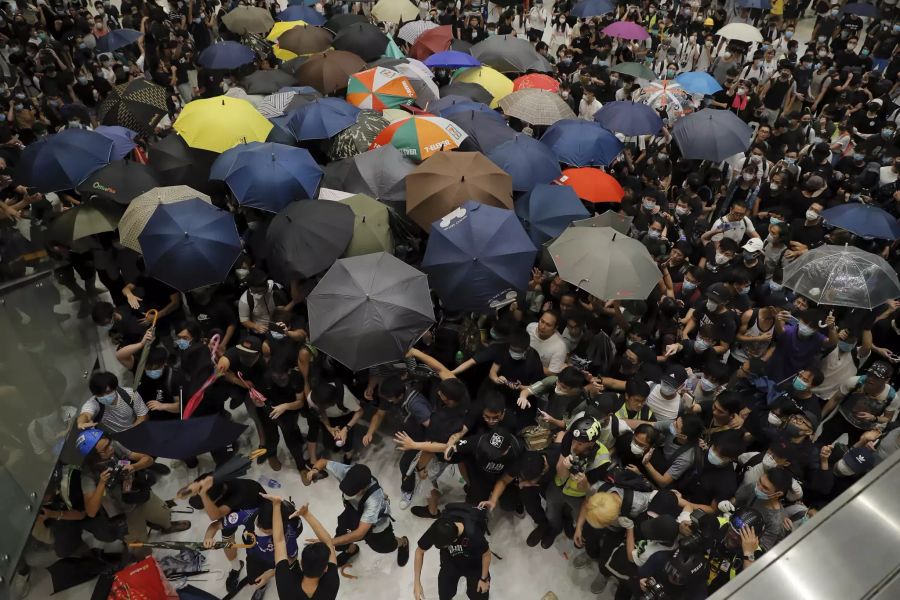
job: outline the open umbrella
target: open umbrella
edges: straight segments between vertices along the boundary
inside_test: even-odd
[[[288,122],[288,127],[297,140],[326,139],[330,138],[354,123],[359,113],[359,109],[340,98],[328,98],[317,99],[290,114]]]
[[[513,190],[519,192],[529,191],[537,185],[549,183],[561,176],[558,159],[551,149],[546,145],[535,139],[525,135],[519,134],[511,140],[499,145],[487,154],[488,158],[511,176]]]
[[[371,9],[371,15],[380,22],[398,24],[413,20],[419,18],[419,8],[408,0],[378,0]]]
[[[77,190],[86,198],[95,198],[115,202],[122,205],[127,205],[134,198],[160,185],[159,179],[155,171],[149,166],[129,160],[121,160],[112,162],[93,173],[78,186]]]
[[[238,144],[256,141],[265,141],[273,125],[248,102],[240,99],[221,96],[212,98],[194,100],[186,105],[173,125],[174,129],[181,135],[189,146],[214,152],[222,152]]]
[[[501,115],[493,111],[487,112],[476,110],[468,110],[459,112],[453,112],[447,118],[455,123],[469,135],[465,145],[487,154],[500,145],[514,139],[518,134],[503,120]]]
[[[475,83],[460,82],[456,81],[444,86],[440,88],[440,97],[455,96],[464,97],[473,101],[489,105],[493,104],[493,97],[489,91],[479,84]]]
[[[492,113],[496,114],[488,105],[474,101],[466,97],[451,95],[434,100],[424,108],[429,112],[438,116],[442,116],[446,118],[453,113],[469,111],[479,111]]]
[[[105,35],[96,41],[95,52],[100,53],[107,53],[112,52],[136,42],[140,39],[143,34],[139,31],[133,29],[123,28],[111,30]]]
[[[734,113],[724,110],[707,108],[681,118],[673,127],[672,134],[679,146],[682,156],[687,159],[698,159],[718,162],[736,154],[745,152],[749,146],[754,131]]]
[[[270,69],[268,70],[258,70],[242,79],[242,85],[245,91],[249,94],[271,94],[276,92],[281,89],[294,83],[294,77],[282,70],[278,69]]]
[[[623,62],[610,67],[610,70],[625,75],[641,79],[649,80],[653,80],[657,79],[657,75],[648,67],[642,63],[630,62]]]
[[[598,169],[590,167],[581,167],[564,170],[558,182],[563,185],[571,186],[581,199],[594,203],[610,203],[621,202],[625,191],[614,177]]]
[[[371,147],[375,148],[389,144],[394,146],[411,159],[417,161],[423,161],[434,154],[458,148],[461,142],[466,139],[467,134],[450,121],[439,117],[427,116],[415,116],[404,120],[393,123],[380,132],[373,142]]]
[[[379,133],[391,123],[379,112],[372,110],[361,110],[357,116],[357,121],[333,137],[327,148],[326,152],[331,160],[337,160],[351,157],[366,152]]]
[[[415,42],[417,38],[430,29],[440,27],[440,25],[431,21],[417,20],[413,20],[405,23],[400,27],[397,33],[397,37],[411,45]]]
[[[179,135],[171,134],[150,146],[149,151],[150,163],[163,185],[178,185],[183,184],[202,191],[208,190],[209,171],[212,164],[217,157],[217,153],[190,147]]]
[[[382,252],[338,260],[328,271],[308,297],[311,343],[352,370],[357,371],[380,364],[403,359],[408,350],[435,321],[427,279],[424,274],[391,255]]]
[[[645,104],[654,110],[665,113],[672,122],[690,112],[699,104],[681,85],[674,81],[662,80],[647,83],[641,87],[636,98],[638,102]]]
[[[121,245],[141,253],[139,236],[154,212],[159,205],[181,202],[191,199],[198,198],[206,202],[211,202],[209,197],[188,186],[180,185],[156,188],[145,193],[133,199],[120,220],[118,226]]]
[[[678,74],[673,80],[690,93],[706,95],[712,95],[723,89],[721,85],[708,73],[704,71],[699,71],[695,72],[686,72]]]
[[[849,203],[832,207],[823,211],[821,216],[829,224],[863,237],[888,240],[900,239],[900,223],[895,216],[878,207],[860,203]]]
[[[554,68],[550,62],[536,51],[534,46],[526,39],[517,37],[513,35],[494,35],[472,46],[469,52],[483,64],[491,67],[502,73],[514,72],[519,73],[524,73],[528,71],[553,72]]]
[[[576,115],[567,103],[558,94],[540,89],[524,89],[511,93],[500,99],[499,106],[507,116],[513,117],[530,124],[547,126],[553,124],[562,119],[575,119]]]
[[[370,109],[381,110],[411,103],[416,97],[416,93],[407,77],[394,70],[382,67],[377,67],[351,75],[349,81],[347,91],[347,101],[357,107]]]
[[[383,55],[388,44],[388,37],[376,26],[370,23],[355,23],[340,29],[333,41],[333,47],[338,50],[354,53],[365,61],[372,61]]]
[[[615,135],[608,131],[598,123],[577,119],[568,119],[559,121],[549,128],[541,138],[541,142],[547,145],[555,154],[560,162],[574,166],[584,166],[609,165],[618,155],[623,150],[624,146]]]
[[[443,306],[450,310],[486,313],[506,303],[526,289],[537,249],[512,211],[467,201],[431,225],[429,239],[422,265]]]
[[[583,19],[587,19],[598,16],[602,16],[610,13],[614,10],[613,6],[609,0],[582,0],[573,7],[570,14]]]
[[[150,454],[155,457],[175,459],[187,459],[225,446],[236,440],[247,427],[221,416],[214,415],[193,418],[185,420],[146,421],[130,429],[113,435],[114,439],[132,451]]]
[[[476,67],[481,66],[481,62],[467,53],[454,50],[447,50],[430,55],[424,59],[424,63],[430,68],[450,68],[454,69],[459,68]]]
[[[304,21],[309,25],[318,27],[324,25],[326,21],[325,17],[313,8],[306,6],[298,6],[290,6],[276,15],[279,21]]]
[[[345,257],[357,256],[379,252],[393,252],[394,246],[390,226],[389,210],[387,206],[368,196],[361,194],[356,194],[338,201],[350,207],[354,214],[354,227],[352,239],[344,254]]]
[[[274,20],[268,10],[260,7],[245,5],[239,5],[222,17],[222,23],[232,32],[240,36],[250,34],[263,35],[270,31],[274,24]]]
[[[602,30],[602,34],[612,37],[631,40],[645,40],[651,38],[646,29],[636,23],[628,21],[617,21],[605,26]]]
[[[209,46],[201,52],[198,61],[200,65],[208,69],[215,70],[233,70],[256,61],[256,54],[249,48],[237,42],[231,41],[224,41],[215,43]]]
[[[748,43],[759,42],[763,42],[763,37],[759,29],[749,24],[737,22],[733,22],[726,25],[716,32],[717,35],[730,40],[736,40]]]
[[[840,12],[843,14],[851,14],[863,17],[873,18],[877,18],[880,13],[878,8],[871,4],[863,2],[854,2],[844,5]]]
[[[338,258],[344,254],[352,238],[355,219],[351,208],[340,203],[326,200],[308,200],[289,204],[272,219],[266,234],[267,262],[282,282],[311,277],[325,270]]]
[[[281,47],[278,42],[280,37],[292,29],[299,26],[307,26],[307,23],[300,21],[277,21],[272,27],[266,36],[265,40],[274,44],[273,51],[275,57],[283,61],[289,61],[299,57],[298,55]]]
[[[324,25],[324,27],[337,34],[342,30],[356,24],[364,23],[368,23],[368,19],[364,15],[358,14],[351,14],[337,14],[328,19]]]
[[[425,60],[433,55],[444,52],[449,50],[453,37],[453,32],[452,27],[445,25],[428,30],[421,35],[417,39],[410,49],[409,54],[412,57],[421,60]]]
[[[560,277],[565,281],[603,300],[646,299],[659,282],[661,275],[658,267],[644,244],[611,228],[569,227],[548,248]]]
[[[785,265],[782,281],[784,286],[820,304],[860,308],[870,310],[882,305],[888,301],[900,297],[900,283],[896,272],[889,263],[881,257],[852,246],[823,245],[809,251]]]
[[[113,148],[111,156],[112,160],[118,160],[122,159],[130,153],[137,145],[134,139],[137,134],[136,132],[127,128],[120,126],[99,125],[93,130],[113,141]]]
[[[593,116],[594,120],[608,130],[621,133],[626,136],[649,135],[655,135],[659,133],[663,126],[662,120],[657,112],[645,104],[627,101],[613,101],[605,104]]]
[[[238,146],[223,153],[211,169],[211,177],[224,181],[229,187],[240,205],[275,213],[294,200],[313,197],[324,173],[306,149],[274,143],[252,143]]]
[[[529,73],[529,74],[521,76],[513,80],[513,85],[514,91],[526,89],[539,89],[555,93],[559,92],[560,82],[552,77],[542,73]]]
[[[534,186],[531,190],[516,201],[515,212],[521,221],[532,240],[537,246],[561,234],[574,220],[588,218],[589,214],[581,201],[571,187],[547,184],[542,183]]]
[[[97,116],[100,123],[104,125],[119,125],[135,131],[152,134],[160,119],[168,113],[167,102],[167,95],[164,88],[141,78],[115,86],[99,106]]]
[[[68,245],[76,240],[97,234],[115,230],[122,215],[124,209],[115,204],[103,201],[94,201],[96,202],[85,203],[66,210],[53,219],[48,227],[47,235],[49,239]]]
[[[456,209],[465,201],[471,200],[502,208],[512,208],[512,178],[479,152],[437,153],[406,176],[406,215],[426,231],[433,222]]]
[[[307,25],[298,25],[286,31],[278,37],[277,43],[279,47],[296,55],[303,56],[324,52],[330,48],[333,38],[332,34],[324,28]]]
[[[324,53],[312,55],[297,69],[295,76],[298,84],[313,87],[321,93],[327,95],[347,87],[350,75],[366,69],[365,61],[354,53],[337,50],[333,50]]]
[[[17,166],[15,179],[19,183],[43,193],[55,192],[75,188],[91,174],[110,162],[114,145],[112,140],[96,132],[80,129],[67,129],[58,133],[50,135],[26,146],[22,153]]]
[[[313,88],[309,87],[302,87],[303,92],[291,91],[281,91],[267,96],[257,104],[256,108],[265,118],[270,118],[280,116],[293,109],[323,96]],[[294,99],[299,97],[301,100],[295,105],[291,104]]]
[[[448,88],[452,88],[455,83],[475,83],[487,90],[491,97],[487,102],[493,108],[497,107],[500,99],[513,92],[513,84],[511,80],[501,73],[488,66],[482,66],[475,68],[464,69],[454,73],[453,82]],[[457,94],[471,97],[478,101],[484,101],[482,97],[475,97],[461,91],[445,91],[441,89],[441,95]]]
[[[243,248],[232,214],[198,198],[193,198],[179,202],[158,205],[148,220],[138,237],[148,274],[180,291],[185,291],[221,282],[225,280]]]
[[[415,164],[404,156],[394,146],[388,145],[349,158],[327,164],[321,187],[341,190],[350,193],[362,194],[373,197],[387,204],[402,214],[405,213],[406,185],[405,180],[407,175],[415,169]]]
[[[631,229],[634,217],[626,215],[620,214],[612,210],[608,210],[603,213],[586,219],[578,220],[572,222],[572,227],[609,227],[619,232],[627,235]]]
[[[767,11],[771,9],[771,0],[737,0],[736,5],[742,8],[747,8]]]

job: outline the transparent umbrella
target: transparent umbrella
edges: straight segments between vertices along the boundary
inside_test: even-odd
[[[805,253],[785,267],[782,285],[821,304],[872,309],[900,296],[900,282],[894,269],[881,257],[851,246],[824,245]]]

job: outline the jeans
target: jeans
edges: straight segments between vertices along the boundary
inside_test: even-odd
[[[561,488],[552,481],[548,485],[545,493],[546,503],[546,515],[550,532],[558,535],[563,529],[564,510],[567,505],[570,508],[573,516],[577,516],[580,510],[584,497],[574,497],[563,494]]]

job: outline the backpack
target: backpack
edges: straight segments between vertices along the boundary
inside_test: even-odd
[[[135,419],[137,418],[136,409],[135,411],[133,396],[129,395],[122,387],[117,387],[117,392],[119,397],[131,410]],[[103,404],[98,402],[99,406],[98,414],[94,417],[99,429],[104,429],[102,422],[106,406]]]
[[[743,481],[746,474],[749,470],[757,465],[761,464],[765,456],[765,452],[758,452],[744,463],[738,465],[737,473],[739,481]]]
[[[525,448],[529,451],[542,451],[549,447],[553,438],[553,434],[552,430],[542,424],[528,425],[520,431],[519,435],[524,441]]]
[[[459,349],[463,352],[464,356],[469,357],[473,356],[477,351],[481,349],[481,332],[476,321],[471,315],[467,315],[463,320],[458,334],[459,338]]]
[[[463,502],[448,503],[441,514],[441,516],[455,521],[461,521],[464,525],[464,532],[477,532],[484,537],[490,535],[488,524],[488,511]]]

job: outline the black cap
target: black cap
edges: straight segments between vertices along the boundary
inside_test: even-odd
[[[596,419],[600,420],[613,413],[621,407],[623,403],[622,399],[616,393],[610,392],[605,392],[591,396],[587,403],[587,415]]]
[[[705,294],[707,298],[721,304],[725,304],[733,298],[732,292],[728,289],[724,283],[720,282],[715,282],[706,289]]]
[[[660,490],[653,498],[650,502],[647,509],[647,513],[653,513],[657,515],[668,515],[676,517],[681,513],[678,496],[673,491],[667,490]]]
[[[656,352],[645,344],[637,342],[627,347],[627,349],[633,352],[641,362],[654,362],[656,359]]]
[[[667,365],[661,380],[661,381],[669,383],[677,388],[684,384],[688,377],[686,369],[680,365],[676,364]]]
[[[664,514],[643,522],[639,527],[640,533],[643,539],[662,542],[666,544],[673,544],[679,535],[679,526],[675,517],[669,514]]]
[[[491,461],[497,460],[503,456],[509,448],[512,442],[512,435],[502,427],[498,427],[481,435],[478,441],[477,449],[480,455]]]
[[[369,486],[372,476],[370,469],[366,465],[360,464],[356,464],[349,469],[339,485],[340,491],[346,496],[355,496]]]
[[[883,361],[877,361],[871,365],[867,371],[867,373],[873,377],[884,380],[889,380],[893,374],[893,368],[887,363]]]
[[[439,517],[429,528],[427,533],[430,534],[431,540],[435,547],[440,548],[444,548],[452,544],[459,536],[459,532],[455,521],[445,517]]]

